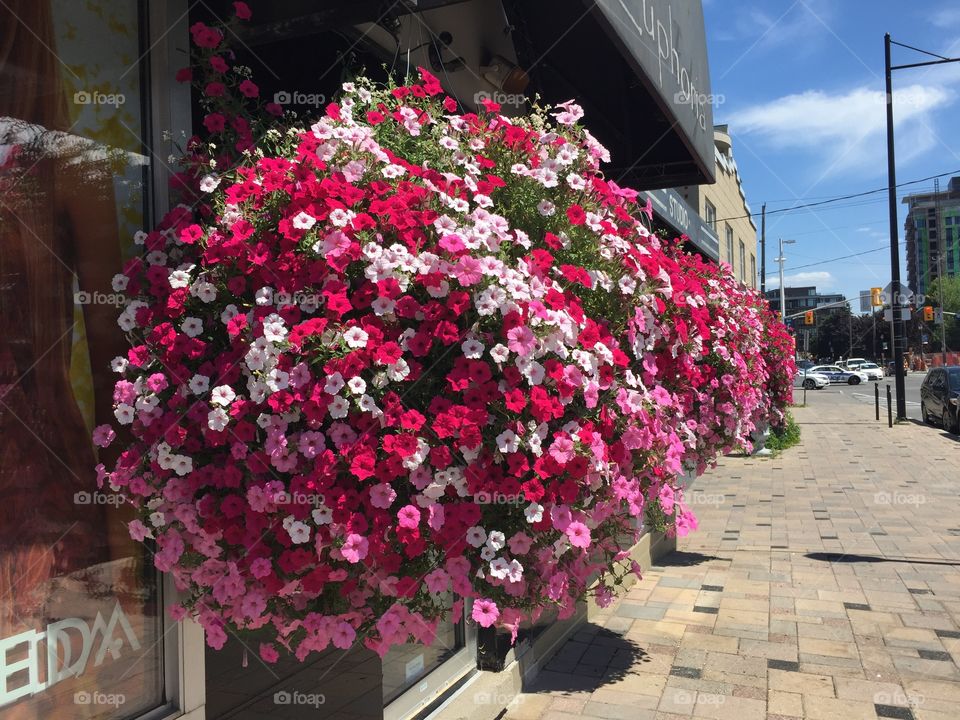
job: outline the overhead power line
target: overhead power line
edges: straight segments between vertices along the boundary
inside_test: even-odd
[[[789,268],[785,268],[784,272],[788,272],[840,261],[868,254],[889,250],[889,245],[876,248],[869,250],[819,261]],[[899,245],[906,245],[906,241],[901,241]],[[773,277],[769,273],[767,277]]]
[[[815,207],[874,194],[888,192],[888,187],[875,189],[846,195],[832,197],[824,200],[797,205],[791,207],[771,210],[767,211],[767,215],[789,212]],[[895,187],[900,187],[925,182],[934,179],[959,174],[960,169],[923,178],[899,183]],[[762,213],[749,213],[744,215],[717,219],[715,223],[746,218],[759,217]]]

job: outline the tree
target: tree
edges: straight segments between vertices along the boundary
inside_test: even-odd
[[[926,299],[926,303],[938,308],[940,303],[940,286],[942,281],[943,293],[943,310],[952,313],[960,312],[960,276],[948,276],[932,280]],[[960,348],[960,324],[955,315],[944,315],[944,319],[946,335],[946,345],[948,350]],[[940,351],[940,327],[930,326],[927,331],[930,336],[930,350]]]

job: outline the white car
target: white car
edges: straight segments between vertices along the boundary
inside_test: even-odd
[[[830,384],[828,377],[818,373],[801,371],[795,376],[794,383],[794,387],[798,388],[813,389],[821,389]]]
[[[876,363],[864,362],[859,365],[856,369],[856,371],[864,374],[867,376],[868,381],[879,381],[883,380],[884,374],[883,369],[879,367]]]
[[[814,373],[825,375],[832,384],[840,383],[845,384],[856,385],[867,381],[867,376],[859,371],[853,371],[842,368],[836,365],[820,365],[814,367],[807,371],[807,374]]]

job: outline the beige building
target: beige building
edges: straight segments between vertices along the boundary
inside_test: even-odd
[[[716,180],[714,184],[680,187],[676,189],[714,231],[719,240],[720,260],[729,264],[737,278],[754,288],[758,286],[757,227],[752,217],[732,150],[732,145],[727,125],[716,125],[714,129]]]

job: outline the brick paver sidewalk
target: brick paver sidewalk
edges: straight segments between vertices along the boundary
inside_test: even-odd
[[[855,720],[874,717],[955,720],[960,717],[960,502],[960,445],[939,429],[910,424],[890,429],[872,419],[873,408],[834,396],[811,394],[811,406],[793,410],[803,432],[802,444],[773,459],[728,457],[695,484],[693,494],[701,529],[679,543],[679,551],[663,559],[614,606],[596,618],[564,646],[530,688],[509,707],[504,720],[573,720],[577,718],[672,719],[695,717],[741,720],[795,718]]]

